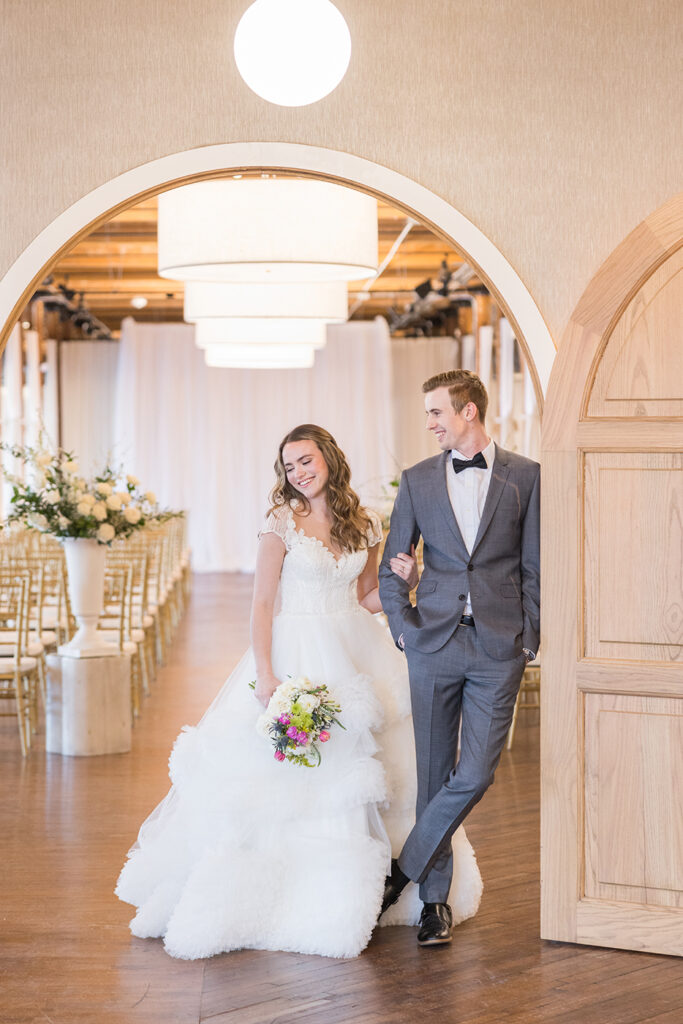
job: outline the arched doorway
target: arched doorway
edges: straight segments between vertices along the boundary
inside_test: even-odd
[[[555,345],[539,311],[522,281],[499,250],[474,224],[436,194],[401,174],[356,156],[321,148],[287,143],[267,142],[263,143],[234,143],[202,147],[161,158],[122,174],[84,196],[46,227],[18,258],[0,282],[0,352],[19,313],[34,288],[64,252],[99,223],[145,197],[181,184],[243,170],[285,171],[329,179],[358,188],[388,200],[425,222],[460,250],[484,280],[508,318],[525,353],[534,382],[540,412],[555,354]]]
[[[683,772],[683,361],[679,334],[683,299],[683,195],[678,195],[636,228],[609,258],[587,288],[566,330],[551,379],[543,428],[543,564],[542,863],[542,934],[543,938],[683,955],[683,831],[679,806]]]

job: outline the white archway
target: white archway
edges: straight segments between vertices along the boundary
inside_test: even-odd
[[[121,174],[88,193],[63,212],[34,239],[0,280],[0,341],[2,345],[29,295],[57,254],[67,249],[76,237],[117,208],[123,208],[142,197],[191,180],[241,170],[262,169],[298,172],[332,179],[367,190],[405,208],[449,239],[475,266],[507,314],[527,352],[537,386],[539,409],[546,391],[556,351],[550,332],[525,285],[495,245],[467,218],[427,188],[390,169],[357,156],[318,147],[280,142],[222,143],[165,156]]]

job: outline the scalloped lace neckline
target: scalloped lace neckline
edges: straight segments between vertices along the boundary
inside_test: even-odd
[[[295,534],[304,539],[312,542],[324,550],[332,558],[337,566],[348,556],[349,552],[342,551],[338,557],[321,539],[311,535],[306,534],[302,527],[297,527],[295,521],[293,511],[290,506],[289,511],[290,526]]]

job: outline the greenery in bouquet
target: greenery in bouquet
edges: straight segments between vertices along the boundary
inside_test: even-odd
[[[273,694],[266,710],[257,723],[257,730],[272,742],[274,749],[274,758],[280,762],[288,761],[304,767],[318,767],[321,762],[321,755],[317,744],[327,742],[330,738],[329,728],[335,724],[344,728],[338,717],[342,708],[336,703],[325,685],[315,685],[304,676],[283,682]]]
[[[117,538],[126,537],[144,526],[156,524],[176,514],[159,510],[153,492],[142,492],[138,478],[107,466],[98,476],[88,480],[79,475],[79,465],[72,453],[59,449],[54,453],[43,449],[1,444],[0,448],[23,462],[28,467],[27,482],[3,471],[13,488],[8,522],[18,522],[29,528],[61,538],[90,538],[107,545]]]

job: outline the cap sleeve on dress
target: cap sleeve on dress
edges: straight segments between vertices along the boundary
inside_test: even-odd
[[[273,510],[270,514],[266,516],[262,527],[258,534],[259,538],[267,533],[273,533],[280,537],[287,547],[287,537],[290,520],[289,510],[287,506],[283,506]]]
[[[374,509],[366,508],[365,511],[370,520],[370,527],[368,531],[368,543],[371,548],[380,543],[383,537],[382,520],[380,516]]]

